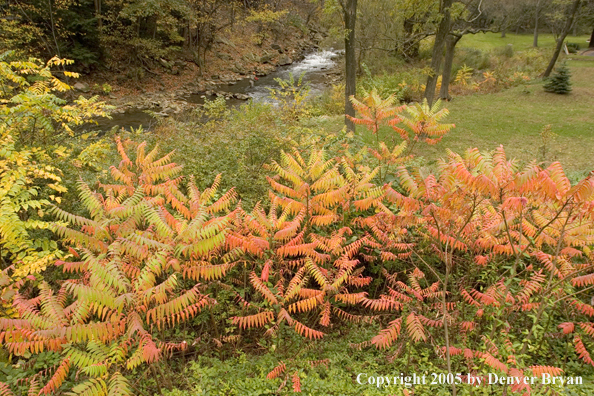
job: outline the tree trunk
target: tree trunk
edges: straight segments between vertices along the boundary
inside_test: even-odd
[[[51,26],[51,30],[54,42],[56,46],[56,51],[55,55],[61,58],[60,49],[57,39],[56,34],[56,26],[54,22],[53,15],[53,0],[49,0],[48,2],[49,6],[49,13]]]
[[[360,75],[362,74],[362,64],[363,64],[365,60],[366,52],[361,46],[359,49],[359,53],[357,59],[357,74]]]
[[[101,0],[94,0],[95,11],[95,15],[97,19],[97,24],[99,32],[100,33],[102,33],[102,17],[101,12],[102,14],[101,7]]]
[[[345,123],[348,131],[355,131],[355,125],[347,116],[355,117],[355,111],[350,101],[350,97],[356,95],[356,70],[357,66],[356,57],[356,48],[355,34],[356,22],[357,0],[345,0],[345,5],[343,6],[345,27],[347,33],[345,37]]]
[[[431,66],[432,74],[428,76],[424,97],[430,105],[432,104],[435,96],[435,90],[441,64],[445,43],[450,30],[450,10],[453,0],[443,0],[440,11],[443,16],[437,31],[433,48]]]
[[[420,46],[420,41],[413,38],[415,34],[414,28],[415,28],[414,14],[412,18],[406,18],[403,23],[404,34],[404,38],[396,44],[396,52],[402,55],[407,61],[418,58]]]
[[[558,39],[555,51],[551,60],[546,70],[543,75],[544,79],[545,78],[549,77],[555,65],[561,51],[564,41],[570,30],[580,5],[581,0],[575,0],[573,4],[567,17],[568,18]]]
[[[441,86],[440,93],[439,97],[444,100],[450,100],[449,89],[449,84],[450,86],[452,68],[455,51],[455,47],[462,36],[449,35],[447,39],[444,65],[442,73],[442,81]]]
[[[594,48],[594,29],[593,29],[590,39],[589,44],[589,48]]]
[[[540,2],[540,0],[539,0],[536,5],[535,14],[535,24],[533,42],[533,47],[538,47],[538,40],[539,30],[538,32],[539,24]]]

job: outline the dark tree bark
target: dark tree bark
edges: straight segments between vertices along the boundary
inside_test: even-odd
[[[435,39],[432,55],[431,68],[433,73],[428,76],[424,97],[430,105],[432,104],[435,96],[435,90],[443,55],[446,40],[450,31],[451,25],[451,21],[450,8],[454,0],[442,0],[440,7],[440,12],[443,16],[438,28]]]
[[[355,117],[355,111],[350,101],[350,97],[356,94],[356,70],[357,66],[355,32],[356,24],[357,0],[341,0],[341,4],[343,9],[345,28],[347,31],[345,38],[345,123],[348,131],[355,131],[355,125],[347,116]]]
[[[444,65],[442,73],[442,80],[439,97],[444,100],[450,100],[449,90],[449,86],[451,81],[451,75],[454,56],[455,52],[455,48],[457,44],[462,37],[462,35],[456,35],[452,34],[448,36],[446,43],[446,48]]]
[[[396,49],[397,53],[403,55],[407,60],[416,59],[419,54],[420,44],[420,40],[414,38],[414,26],[415,28],[414,15],[413,18],[406,18],[403,23],[403,28],[405,33],[405,37],[403,41],[397,43]]]
[[[548,66],[543,75],[544,78],[549,77],[555,65],[561,51],[564,41],[570,30],[572,26],[581,2],[581,0],[575,0],[572,5],[567,16],[567,20],[559,37],[557,40],[556,48],[552,58]]]
[[[539,24],[540,8],[540,2],[542,1],[538,0],[536,4],[535,15],[535,24],[533,40],[533,47],[538,47]]]
[[[594,48],[594,29],[593,29],[590,39],[589,44],[589,48]]]
[[[60,47],[57,40],[55,29],[56,24],[55,26],[53,15],[53,0],[49,0],[48,2],[49,8],[49,12],[51,28],[51,32],[53,37],[54,42],[56,46],[56,54],[54,54],[60,58],[61,58],[60,49]]]
[[[94,0],[95,12],[95,13],[97,20],[98,29],[101,34],[102,31],[102,17],[101,13],[102,13],[101,7],[102,3],[102,0]]]

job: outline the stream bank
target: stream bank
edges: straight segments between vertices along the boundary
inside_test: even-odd
[[[117,108],[112,112],[111,119],[103,118],[97,120],[98,124],[92,129],[105,131],[117,126],[127,128],[137,128],[142,125],[146,129],[150,129],[157,121],[154,116],[161,117],[175,116],[190,111],[194,108],[203,104],[206,99],[213,100],[221,96],[225,98],[229,107],[236,107],[249,100],[274,103],[269,96],[270,89],[279,88],[276,79],[288,79],[292,75],[296,81],[303,75],[303,83],[307,83],[310,88],[310,98],[319,95],[329,86],[341,80],[341,72],[338,60],[342,54],[341,50],[330,48],[325,49],[314,49],[303,55],[301,60],[277,67],[274,71],[267,73],[262,72],[256,73],[257,78],[252,85],[248,76],[237,77],[233,75],[220,75],[216,81],[211,79],[202,84],[192,84],[170,92],[144,93],[129,101],[121,101],[116,104]]]

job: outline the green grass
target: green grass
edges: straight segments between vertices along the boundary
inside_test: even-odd
[[[414,388],[414,396],[451,396],[450,386],[435,381],[438,375],[447,373],[442,362],[431,358],[434,353],[431,347],[420,343],[404,351],[388,354],[373,347],[360,349],[352,347],[350,343],[367,341],[379,332],[375,325],[355,325],[351,327],[344,326],[342,331],[330,334],[314,344],[296,338],[288,340],[287,345],[268,349],[265,354],[248,354],[235,350],[234,356],[223,361],[213,356],[199,356],[184,363],[184,371],[171,370],[166,373],[175,389],[163,391],[162,396],[236,396],[293,395],[290,378],[283,384],[287,374],[299,373],[303,396],[375,396],[404,395],[404,389],[413,390],[412,383],[408,378],[409,385],[368,383],[369,376],[389,376],[393,382],[394,377],[409,376],[425,377],[425,383],[418,381]],[[556,395],[591,395],[594,387],[586,367],[584,372],[579,371],[571,375],[582,375],[585,383],[581,386],[571,385],[563,389],[559,386],[553,387]],[[488,385],[478,388],[467,385],[458,385],[457,390],[460,396],[481,396],[501,394],[501,385]],[[285,363],[287,370],[279,378],[267,379],[267,374],[281,361]],[[152,378],[143,384],[150,389],[157,388]],[[454,368],[466,366],[461,360],[454,358]],[[311,361],[319,361],[327,358],[324,364],[312,366]],[[259,341],[258,348],[263,351],[262,345],[268,341]],[[538,396],[544,394],[535,389],[532,394]]]
[[[536,80],[525,87],[521,86],[490,94],[476,94],[456,97],[444,106],[450,110],[450,115],[446,121],[453,123],[457,126],[436,146],[417,145],[416,154],[424,157],[429,164],[444,156],[446,147],[461,154],[468,148],[476,147],[482,150],[492,150],[502,144],[509,156],[525,163],[535,160],[547,164],[553,161],[560,161],[568,173],[579,175],[594,169],[594,81],[591,77],[594,72],[594,57],[569,56],[568,65],[572,73],[573,91],[567,95],[558,95],[544,92],[542,81]],[[546,157],[542,152],[543,141],[540,134],[544,126],[550,124],[554,133],[558,135],[547,147]],[[342,128],[342,117],[338,116],[320,120],[320,125],[328,131],[335,132]],[[380,131],[382,139],[387,141],[394,133],[386,127]],[[375,138],[359,127],[366,143],[373,144]]]
[[[529,34],[522,34],[518,35],[508,33],[503,39],[500,33],[488,32],[483,34],[465,35],[458,44],[458,48],[473,48],[488,51],[511,44],[516,51],[526,50],[532,48],[533,40],[533,36]],[[538,45],[542,48],[551,48],[555,47],[555,39],[552,34],[539,34]],[[568,36],[565,42],[578,43],[583,50],[588,46],[586,40],[590,39],[589,35],[583,35],[579,36]]]
[[[573,91],[568,95],[558,95],[544,92],[541,81],[525,87],[517,87],[493,94],[473,95],[456,98],[446,105],[450,112],[449,120],[457,126],[438,146],[424,149],[421,153],[430,158],[436,158],[446,147],[458,152],[462,151],[469,147],[477,147],[483,150],[488,150],[502,144],[509,156],[525,161],[535,159],[546,162],[560,161],[568,171],[585,171],[594,169],[594,161],[592,157],[594,150],[594,83],[591,76],[594,71],[594,62],[590,60],[569,60],[568,64],[572,72]],[[549,124],[558,136],[549,146],[545,158],[542,152],[543,141],[540,134],[544,126]]]

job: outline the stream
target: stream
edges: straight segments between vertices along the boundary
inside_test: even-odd
[[[303,72],[303,83],[308,83],[310,87],[310,97],[314,97],[322,93],[329,86],[329,78],[328,74],[336,65],[338,58],[342,55],[342,51],[331,48],[308,53],[303,59],[288,66],[280,66],[273,72],[256,80],[252,88],[247,77],[234,83],[217,86],[217,92],[223,93],[248,95],[254,101],[275,103],[269,96],[269,89],[279,87],[275,79],[289,79],[292,74],[296,82]],[[142,127],[146,130],[156,123],[156,119],[142,109],[132,109],[122,113],[113,113],[111,119],[103,118],[97,120],[98,124],[92,129],[106,131],[116,126],[122,127],[126,129]],[[208,95],[204,92],[197,92],[184,97],[185,101],[195,104],[203,104],[205,99],[214,100],[217,95]],[[237,107],[247,101],[234,98],[229,98],[226,103],[231,107]]]

